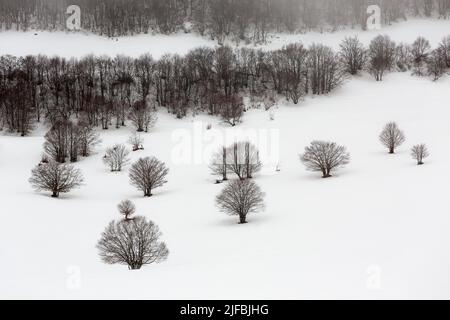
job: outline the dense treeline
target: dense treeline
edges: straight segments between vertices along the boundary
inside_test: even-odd
[[[32,28],[47,30],[65,29],[67,16],[66,10],[69,5],[78,5],[81,9],[81,26],[84,30],[107,36],[117,36],[148,32],[169,33],[193,28],[193,30],[203,35],[208,35],[221,42],[226,38],[259,42],[265,42],[268,32],[299,32],[314,29],[335,30],[344,26],[356,26],[365,28],[367,17],[367,6],[375,4],[381,5],[382,13],[382,24],[388,24],[405,19],[410,16],[420,16],[446,18],[450,15],[450,0],[339,0],[335,1],[323,0],[0,0],[0,21],[5,29],[26,30]]]
[[[315,44],[308,49],[298,43],[270,53],[245,48],[233,50],[229,47],[195,49],[185,56],[167,55],[157,62],[147,55],[134,59],[122,55],[115,58],[88,56],[79,60],[56,57],[36,56],[19,57],[5,56],[0,57],[0,118],[2,126],[25,135],[30,131],[34,123],[45,119],[54,127],[63,128],[63,132],[70,132],[66,124],[61,127],[61,123],[73,118],[82,119],[83,127],[99,126],[104,129],[124,126],[127,119],[131,120],[139,131],[148,130],[155,118],[154,113],[156,106],[166,107],[168,111],[179,118],[186,117],[188,110],[222,116],[224,121],[233,125],[238,123],[244,111],[244,96],[250,96],[254,104],[272,98],[277,94],[283,94],[295,103],[308,92],[319,94],[327,93],[340,84],[344,78],[344,73],[338,62],[338,56],[330,48]]]
[[[47,121],[53,129],[46,136],[55,140],[65,137],[65,145],[60,149],[50,146],[57,162],[69,157],[75,161],[77,155],[85,156],[96,139],[92,132],[93,127],[109,128],[125,126],[128,118],[138,131],[148,131],[156,121],[155,107],[161,106],[181,119],[189,113],[205,112],[222,117],[223,121],[233,126],[239,123],[246,108],[264,106],[267,110],[276,103],[277,97],[281,96],[296,104],[307,94],[321,95],[329,93],[343,82],[347,77],[365,69],[378,81],[382,81],[384,73],[394,70],[404,71],[412,70],[412,74],[420,76],[429,75],[435,80],[442,76],[450,66],[450,37],[445,38],[434,51],[426,39],[420,37],[411,45],[394,43],[387,35],[374,38],[367,48],[356,38],[344,38],[338,53],[325,45],[314,44],[307,48],[300,44],[292,44],[271,52],[246,48],[232,49],[226,46],[215,48],[197,48],[183,57],[176,55],[167,55],[157,61],[147,54],[135,59],[126,56],[108,57],[87,56],[81,59],[65,59],[60,57],[32,56],[20,57],[0,56],[0,128],[26,135],[36,122]]]

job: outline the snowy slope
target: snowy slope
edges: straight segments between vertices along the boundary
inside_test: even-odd
[[[169,36],[161,35],[140,35],[116,38],[111,39],[93,34],[38,31],[28,32],[6,31],[8,32],[0,32],[0,55],[9,54],[19,56],[33,54],[59,55],[65,57],[80,57],[90,54],[114,56],[118,54],[125,54],[133,57],[137,57],[144,53],[149,53],[156,59],[167,53],[185,54],[190,50],[200,46],[214,47],[218,42],[192,34],[181,33]],[[450,34],[450,20],[425,20],[413,19],[403,22],[394,24],[383,28],[379,31],[362,31],[358,29],[348,29],[330,33],[311,32],[304,34],[271,34],[269,43],[258,47],[269,50],[278,49],[289,43],[301,42],[307,45],[315,42],[325,44],[337,49],[341,40],[348,36],[358,35],[361,41],[367,44],[380,33],[391,35],[393,41],[411,43],[419,36],[425,36],[434,48],[444,36]]]
[[[249,224],[238,226],[236,218],[220,214],[214,204],[214,198],[224,185],[215,185],[207,164],[193,155],[190,162],[182,163],[173,155],[180,146],[179,138],[192,139],[194,152],[207,153],[209,134],[203,129],[199,137],[205,142],[195,145],[198,124],[212,123],[214,130],[226,130],[216,118],[205,116],[176,120],[162,109],[156,127],[144,137],[146,150],[132,154],[133,160],[141,156],[154,155],[170,166],[169,183],[155,191],[155,197],[146,199],[128,183],[127,170],[118,174],[108,173],[101,160],[105,148],[117,142],[126,143],[132,129],[100,131],[103,142],[98,146],[96,154],[75,164],[84,172],[86,186],[55,200],[44,193],[35,193],[27,182],[32,168],[41,157],[44,127],[28,138],[0,135],[0,262],[0,298],[103,298],[174,299],[346,298],[450,298],[450,204],[448,197],[450,185],[448,137],[450,133],[450,76],[437,82],[396,73],[388,75],[381,84],[366,76],[353,78],[330,96],[308,98],[299,105],[281,105],[275,112],[275,120],[270,122],[268,112],[257,110],[246,112],[243,124],[234,129],[266,133],[279,132],[280,173],[270,166],[254,179],[267,194],[265,212],[249,216]],[[138,213],[155,221],[160,226],[171,253],[166,262],[129,272],[125,266],[109,266],[100,262],[95,245],[108,221],[119,218],[115,205],[127,197],[136,203]],[[165,40],[152,47],[140,38],[126,39],[135,45],[101,44],[88,37],[73,35],[79,41],[68,49],[62,35],[48,34],[45,41],[31,40],[29,34],[0,33],[0,53],[26,54],[35,53],[82,55],[88,52],[137,55],[148,50],[156,57],[163,52],[183,52],[202,43],[175,37]],[[331,139],[347,146],[352,156],[351,164],[332,178],[323,181],[318,174],[307,172],[298,159],[298,155],[312,139]],[[419,22],[403,28],[398,25],[382,30],[397,40],[411,41],[418,35],[425,35],[435,44],[450,31],[450,21],[423,24]],[[379,132],[387,121],[397,121],[408,138],[396,155],[389,155],[377,140]],[[410,157],[408,147],[421,142],[427,143],[432,154],[424,166],[418,167]],[[308,35],[303,38],[336,46],[343,36],[342,32],[337,35]],[[365,42],[373,37],[363,32],[360,36]],[[288,38],[283,36],[272,46],[279,46]]]
[[[267,171],[255,178],[266,194],[266,212],[250,216],[248,225],[236,225],[236,218],[221,215],[214,205],[214,197],[223,186],[214,184],[206,163],[177,165],[171,153],[178,144],[173,138],[183,129],[193,132],[192,118],[180,122],[162,111],[156,128],[146,136],[146,150],[132,156],[154,155],[167,162],[171,170],[168,185],[156,191],[154,198],[146,199],[129,185],[126,172],[111,175],[101,162],[102,150],[113,143],[126,141],[130,129],[102,131],[103,142],[97,154],[76,164],[84,171],[87,186],[59,199],[50,199],[47,194],[34,193],[27,182],[29,171],[39,160],[43,138],[36,136],[25,138],[0,136],[0,191],[2,202],[0,231],[1,297],[42,298],[450,298],[449,202],[450,174],[447,169],[450,152],[448,147],[450,86],[449,77],[437,83],[403,74],[392,74],[381,84],[365,77],[354,79],[331,96],[309,99],[299,106],[280,106],[272,122],[265,111],[252,111],[246,114],[241,129],[279,129],[281,172]],[[101,232],[110,220],[119,217],[114,206],[125,197],[135,201],[139,213],[152,219],[161,227],[171,252],[166,262],[130,273],[125,266],[105,266],[99,260],[95,246]],[[352,163],[333,178],[324,181],[317,174],[306,172],[298,160],[298,153],[314,138],[335,140],[347,146],[352,153]],[[407,141],[394,156],[388,155],[376,139],[384,123],[395,119],[407,135]],[[409,145],[426,141],[432,153],[425,166],[417,167],[409,155]],[[370,286],[374,271],[380,271],[380,288]],[[213,128],[222,129],[217,120],[198,116],[194,121],[213,122]],[[81,272],[80,288],[72,284],[73,273]]]

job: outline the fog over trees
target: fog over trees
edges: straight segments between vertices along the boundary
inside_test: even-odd
[[[382,23],[386,25],[413,17],[432,17],[447,18],[450,13],[449,0],[342,0],[338,1],[320,0],[311,1],[307,0],[1,0],[0,5],[0,21],[4,22],[5,29],[27,30],[33,28],[43,30],[61,30],[65,28],[67,16],[66,11],[69,5],[78,5],[81,10],[81,29],[110,37],[154,32],[168,34],[182,30],[186,32],[193,31],[216,40],[221,43],[227,38],[238,41],[265,42],[270,32],[288,32],[292,33],[313,30],[337,30],[343,27],[355,27],[366,28],[368,5],[379,5],[382,10]]]

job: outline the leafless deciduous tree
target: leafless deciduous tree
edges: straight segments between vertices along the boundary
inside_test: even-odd
[[[445,72],[446,66],[445,54],[443,52],[441,48],[432,51],[430,55],[428,57],[426,62],[427,66],[428,75],[432,77],[434,82],[438,80],[438,79],[442,77]]]
[[[395,153],[395,149],[401,145],[405,141],[405,137],[403,132],[399,129],[397,124],[395,122],[391,122],[387,124],[386,124],[384,128],[379,137],[380,141],[383,145],[389,149],[389,154],[393,154]]]
[[[132,215],[135,213],[136,208],[134,204],[129,200],[123,200],[123,201],[119,203],[118,208],[119,212],[123,215],[125,220],[130,220]]]
[[[430,155],[427,146],[424,144],[419,144],[412,147],[411,152],[412,157],[416,160],[418,165],[423,165],[424,163],[424,159],[428,157]]]
[[[356,75],[357,73],[363,69],[366,59],[366,51],[363,45],[359,40],[357,36],[353,37],[348,37],[344,39],[340,45],[340,51],[339,53],[340,59],[343,64],[346,71],[347,72],[352,75]]]
[[[129,118],[132,122],[138,132],[144,132],[142,131],[148,132],[149,129],[153,127],[157,120],[157,114],[152,108],[148,106],[147,102],[139,100],[133,105],[131,109],[129,114]]]
[[[391,70],[395,61],[395,51],[396,47],[394,42],[386,35],[380,35],[371,41],[370,46],[368,52],[368,69],[370,73],[374,76],[377,81],[382,81],[383,77],[386,72]]]
[[[80,170],[73,167],[73,166],[65,164],[60,164],[54,161],[50,161],[47,163],[42,163],[36,166],[32,171],[32,175],[29,181],[35,190],[40,191],[52,191],[52,197],[59,197],[60,193],[68,193],[73,189],[81,186],[84,180]]]
[[[140,269],[144,265],[161,262],[166,260],[169,252],[165,243],[160,240],[161,233],[158,226],[151,221],[147,221],[144,217],[136,217],[130,220],[113,221],[108,225],[103,233],[97,245],[102,261],[108,264],[120,264],[127,265],[130,270]]]
[[[416,39],[411,48],[411,52],[413,59],[413,63],[414,67],[413,71],[413,75],[424,76],[426,72],[426,64],[428,57],[430,53],[431,46],[428,40],[422,37]]]
[[[228,180],[227,173],[228,175],[227,156],[227,148],[225,147],[221,147],[217,152],[213,154],[212,160],[209,166],[213,175],[221,176],[222,177],[222,181],[226,181]]]
[[[264,208],[264,197],[265,195],[257,184],[250,180],[234,180],[229,183],[216,198],[216,203],[222,212],[231,215],[238,215],[240,224],[246,223],[246,218],[249,213],[256,212]]]
[[[226,152],[227,170],[237,175],[239,179],[243,180],[248,178],[251,179],[254,173],[258,172],[262,168],[262,164],[259,157],[259,152],[256,146],[248,141],[240,141],[242,142],[237,142],[228,147]]]
[[[134,133],[129,137],[128,142],[131,144],[132,148],[133,151],[144,150],[143,143],[144,143],[144,139],[140,134],[136,133]]]
[[[121,171],[123,167],[129,163],[129,157],[128,159],[129,152],[125,146],[121,144],[117,144],[112,147],[107,149],[105,155],[103,159],[103,162],[110,168],[111,172]]]
[[[244,111],[244,103],[242,97],[235,94],[228,96],[219,94],[215,96],[215,102],[218,106],[223,121],[233,126],[234,126],[240,122]]]
[[[323,178],[331,177],[331,172],[336,169],[344,166],[348,164],[350,160],[350,155],[344,146],[340,146],[333,142],[317,141],[313,141],[310,146],[306,147],[304,153],[300,157],[301,160],[307,168],[308,170],[312,171],[321,172]]]
[[[167,182],[165,179],[169,171],[165,164],[154,157],[147,157],[145,158],[141,158],[131,166],[130,173],[129,172],[130,180],[131,184],[138,189],[143,191],[145,197],[151,197],[153,189],[163,186]]]

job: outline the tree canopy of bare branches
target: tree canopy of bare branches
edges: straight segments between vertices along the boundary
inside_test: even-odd
[[[48,191],[52,192],[52,197],[59,197],[60,193],[68,193],[73,189],[81,186],[84,180],[80,170],[75,168],[71,165],[65,164],[60,164],[54,161],[50,161],[47,163],[42,163],[36,166],[32,171],[32,175],[29,181],[35,190],[40,191]]]
[[[356,75],[359,71],[363,70],[366,60],[366,50],[363,45],[359,40],[357,36],[353,37],[348,37],[344,39],[340,45],[340,50],[339,55],[341,63],[343,63],[345,69],[348,73],[352,75]]]
[[[118,264],[127,265],[130,270],[140,269],[142,266],[161,262],[167,259],[169,252],[165,243],[160,241],[161,233],[158,226],[151,221],[146,220],[144,217],[136,217],[130,220],[111,221],[102,234],[97,246],[102,261],[108,264]]]
[[[130,220],[132,215],[135,213],[136,209],[136,208],[133,202],[129,200],[124,200],[120,202],[117,207],[119,211],[124,217],[125,220]]]
[[[344,166],[348,164],[350,160],[350,155],[344,146],[341,146],[333,142],[317,141],[313,141],[310,146],[306,146],[304,153],[300,155],[300,159],[309,171],[321,172],[323,178],[331,177],[331,172],[336,169]]]
[[[424,144],[419,144],[414,146],[413,146],[411,150],[411,155],[414,160],[416,160],[418,165],[423,165],[424,163],[424,159],[428,157],[429,157],[430,154],[426,145]]]
[[[117,144],[112,147],[108,148],[107,149],[105,155],[103,158],[103,163],[110,168],[111,172],[121,171],[123,167],[129,163],[129,157],[128,159],[129,152],[124,144]]]
[[[395,153],[395,149],[401,145],[405,140],[405,136],[403,132],[399,129],[398,125],[394,122],[389,122],[391,123],[386,124],[384,128],[379,137],[380,141],[383,145],[389,149],[389,154],[393,154]]]
[[[133,152],[134,151],[142,150],[144,149],[143,142],[144,144],[144,139],[141,135],[137,133],[134,133],[129,137],[128,142],[131,144]]]
[[[394,42],[386,35],[380,35],[371,41],[368,52],[368,71],[375,77],[376,81],[382,81],[383,77],[386,72],[391,70],[394,64],[395,60],[395,53],[396,47]]]
[[[164,162],[160,161],[154,157],[148,157],[144,158],[141,158],[132,165],[130,171],[129,175],[131,184],[140,190],[144,192],[144,197],[151,197],[153,189],[163,186],[167,182],[165,179],[169,171]]]
[[[220,194],[216,198],[216,203],[221,211],[229,215],[238,215],[240,224],[246,223],[247,214],[257,212],[264,208],[264,194],[256,183],[250,180],[234,180],[228,183]]]
[[[156,111],[151,108],[146,101],[137,100],[134,104],[131,109],[129,114],[129,118],[132,122],[138,132],[144,132],[142,131],[148,132],[150,128],[154,126],[157,120],[157,116]]]

